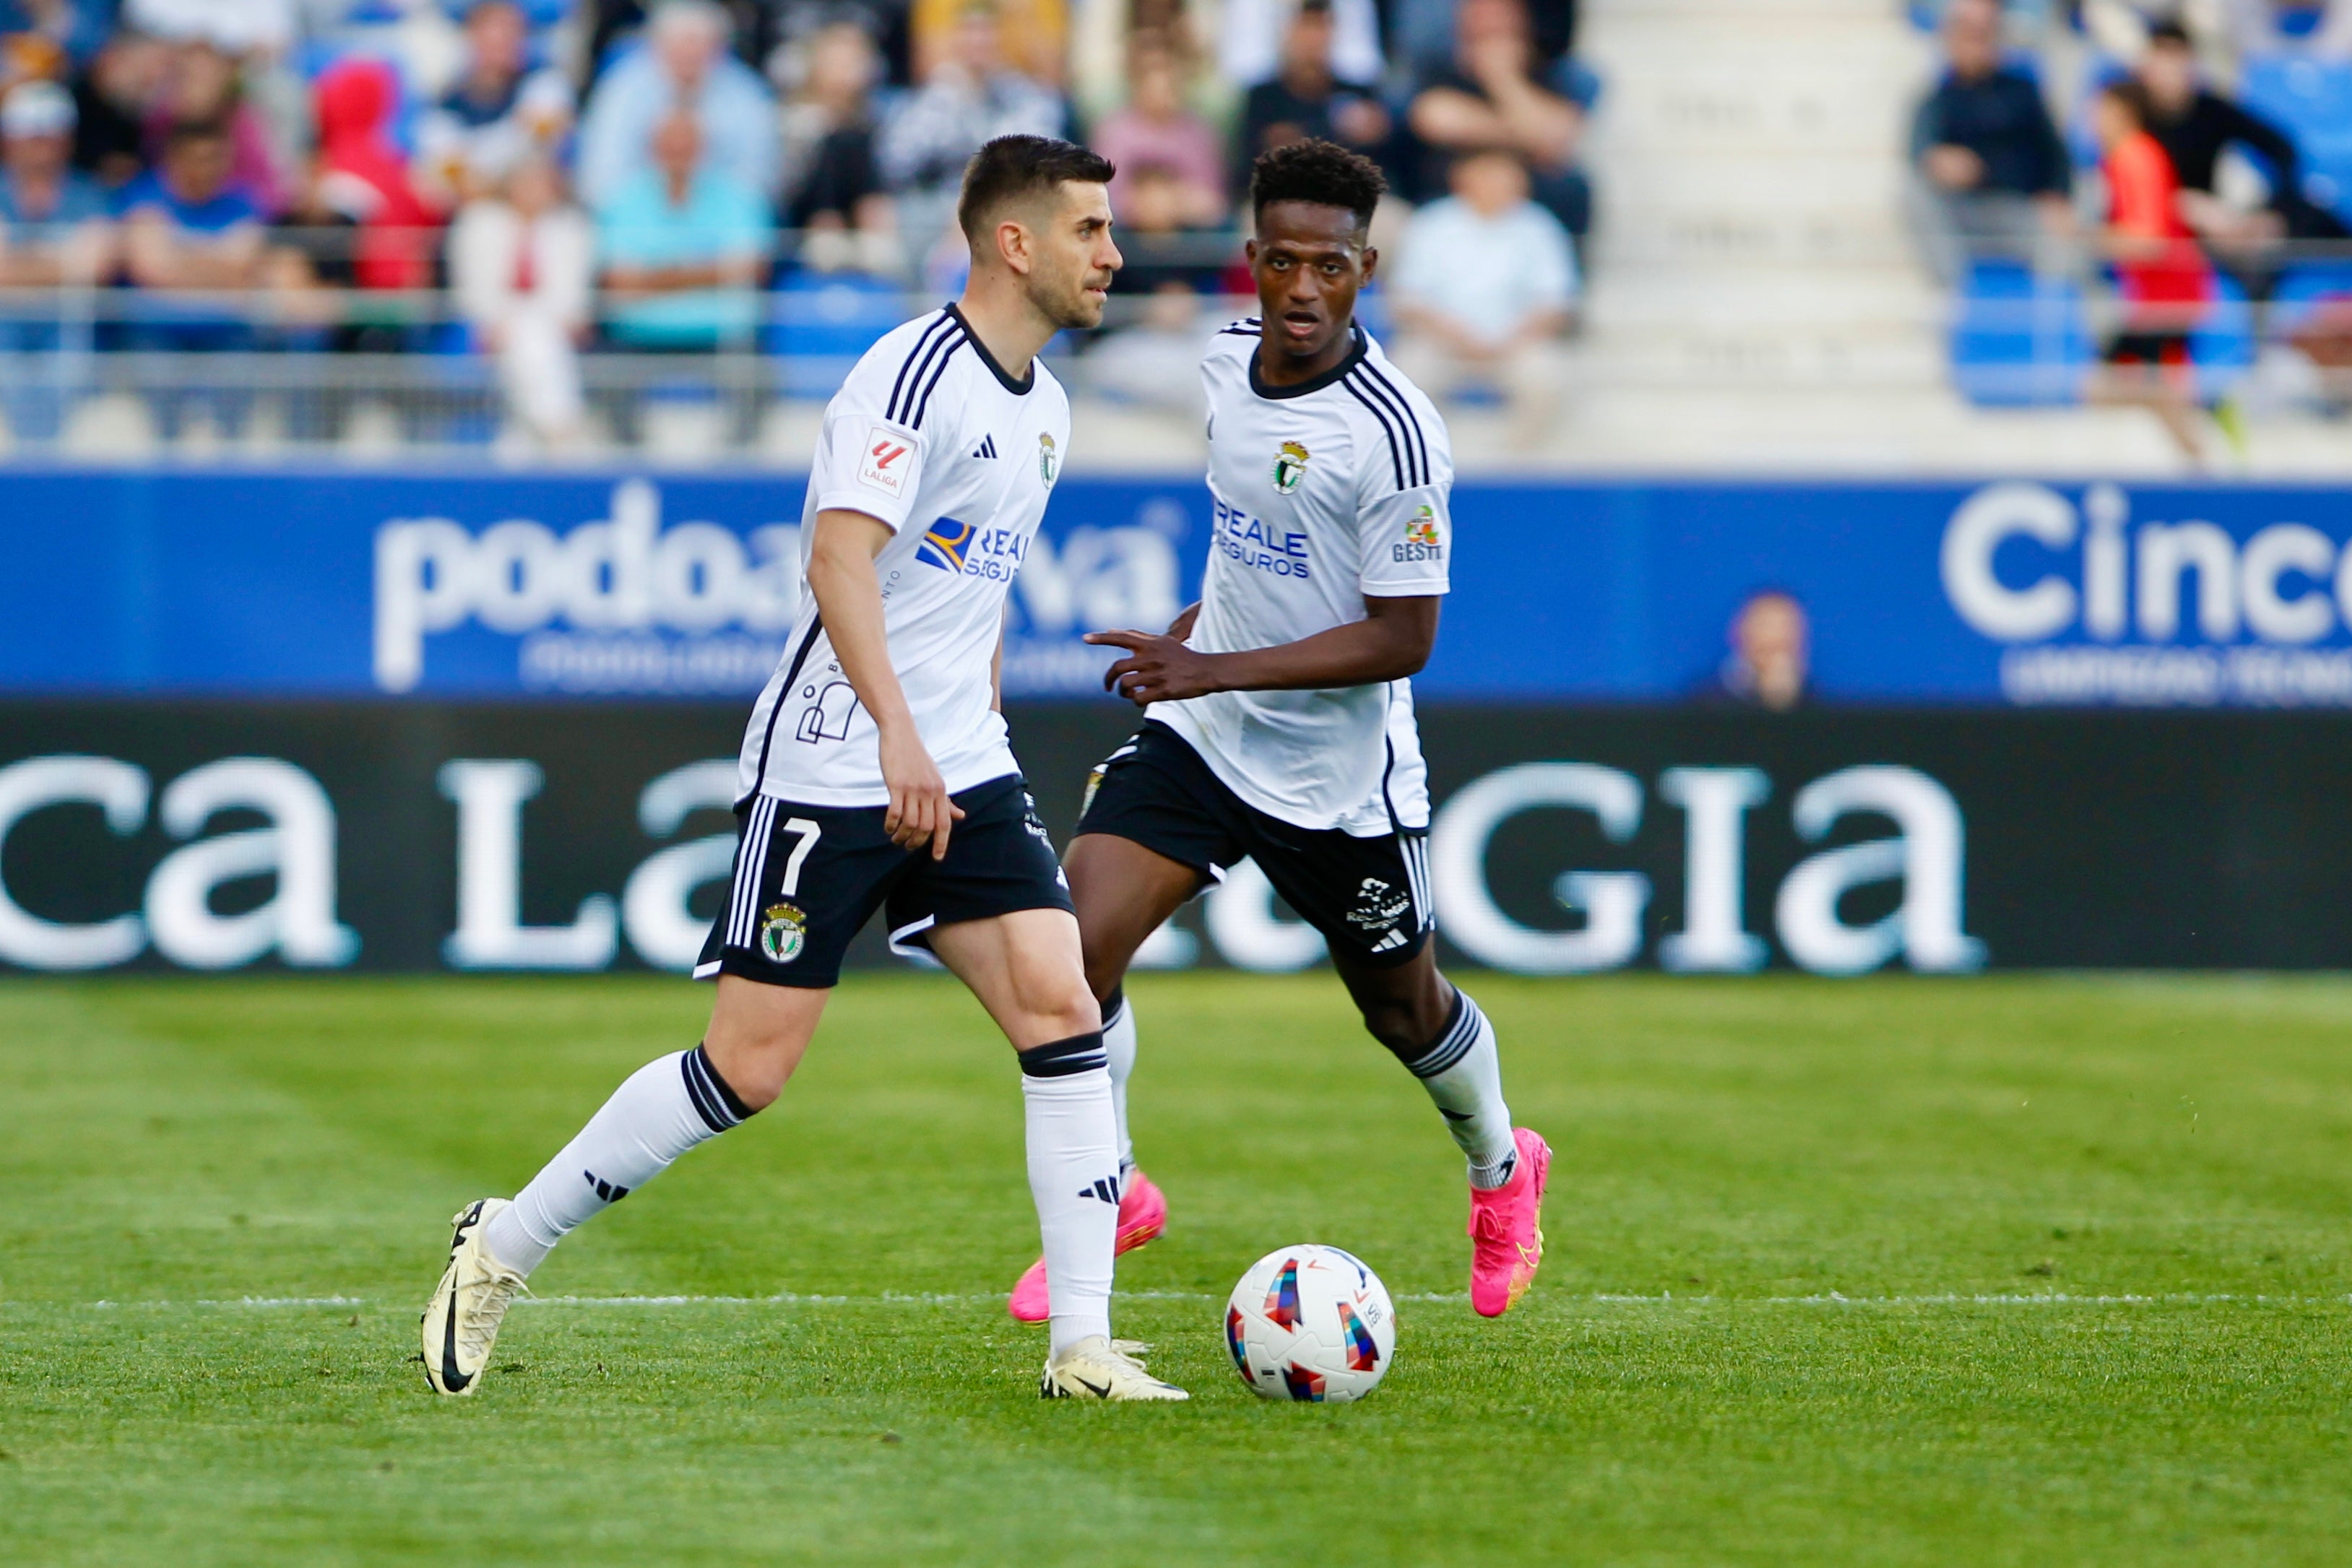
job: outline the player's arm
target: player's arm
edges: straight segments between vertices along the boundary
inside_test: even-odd
[[[992,709],[1001,714],[1003,709],[1002,672],[1005,637],[1006,633],[1001,622],[999,641],[992,654],[991,674],[992,686]]]
[[[1207,653],[1187,647],[1180,636],[1122,630],[1087,634],[1086,642],[1129,650],[1106,674],[1104,685],[1140,706],[1158,701],[1182,700],[1220,691],[1320,689],[1379,684],[1416,674],[1425,664],[1434,644],[1442,594],[1394,597],[1365,596],[1366,618],[1289,643],[1233,653]]]
[[[830,508],[818,512],[807,577],[827,636],[846,679],[877,727],[880,765],[889,799],[884,826],[893,841],[910,850],[929,843],[935,861],[945,856],[952,822],[965,814],[950,799],[942,777],[923,744],[887,653],[883,604],[874,560],[895,535],[887,522],[856,510]]]

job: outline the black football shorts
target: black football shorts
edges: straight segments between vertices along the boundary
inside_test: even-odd
[[[934,862],[929,845],[910,851],[893,844],[883,830],[886,808],[805,807],[760,794],[739,809],[739,839],[727,906],[715,921],[694,972],[698,979],[729,974],[768,984],[804,988],[835,987],[850,942],[878,909],[886,908],[893,949],[927,948],[932,927],[1036,908],[1073,909],[1055,852],[1022,779],[1015,774],[984,783],[952,797],[966,816],[953,826],[945,859]]]
[[[1326,939],[1336,958],[1358,967],[1390,967],[1409,961],[1425,946],[1435,925],[1428,891],[1427,831],[1397,827],[1390,833],[1367,837],[1297,827],[1250,806],[1224,783],[1181,737],[1163,724],[1149,720],[1097,768],[1076,832],[1119,836],[1197,871],[1204,887],[1244,859],[1254,860],[1283,899]]]

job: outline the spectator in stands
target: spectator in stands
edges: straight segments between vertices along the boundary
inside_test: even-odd
[[[1387,144],[1394,127],[1378,95],[1377,74],[1348,78],[1336,69],[1341,23],[1332,0],[1300,0],[1283,33],[1279,73],[1250,88],[1241,115],[1235,150],[1234,191],[1246,187],[1248,170],[1258,154],[1290,142],[1309,138],[1328,141],[1376,157]]]
[[[2079,23],[2099,52],[2114,61],[2137,61],[2147,47],[2153,28],[2168,23],[2183,29],[2193,39],[2198,53],[2217,65],[2231,60],[2233,52],[2223,0],[2080,0]]]
[[[1066,76],[1070,48],[1070,19],[1066,0],[995,0],[992,7],[997,25],[999,51],[1007,67],[1034,81],[1059,89]],[[956,55],[965,0],[911,0],[910,29],[915,79],[929,80],[940,66]]]
[[[593,81],[635,41],[661,0],[591,0],[580,8],[586,13],[587,42],[584,79]],[[770,0],[717,0],[724,13],[733,53],[740,61],[755,71],[761,68],[777,42],[790,1],[781,5]]]
[[[1116,398],[1193,417],[1205,410],[1197,367],[1207,328],[1202,317],[1201,298],[1216,290],[1219,279],[1217,239],[1192,226],[1192,186],[1184,174],[1164,164],[1145,163],[1119,169],[1129,193],[1116,209],[1120,249],[1125,259],[1109,286],[1118,303],[1109,319],[1116,327],[1091,348],[1085,359],[1087,385]]]
[[[899,196],[902,230],[913,248],[923,252],[948,229],[964,166],[983,142],[1003,134],[1064,135],[1068,125],[1063,99],[1051,89],[1010,68],[1003,57],[995,13],[986,0],[971,0],[961,13],[952,48],[921,88],[884,126],[876,148],[885,183]]]
[[[72,85],[78,114],[73,153],[74,166],[110,190],[119,190],[144,172],[146,165],[144,125],[149,104],[159,95],[169,56],[165,45],[150,37],[126,28],[114,34]]]
[[[190,123],[217,126],[230,138],[231,160],[227,183],[265,217],[275,214],[287,200],[287,180],[271,144],[268,128],[255,107],[244,99],[238,60],[208,38],[192,38],[172,46],[159,93],[147,110],[143,129],[149,162],[159,162],[162,150],[177,126]]]
[[[1451,68],[1456,47],[1457,0],[1391,0],[1381,8],[1389,60],[1409,80],[1420,82]],[[1528,0],[1527,10],[1534,52],[1544,72],[1550,73],[1570,61],[1576,35],[1579,0]]]
[[[1796,709],[1807,701],[1810,671],[1810,622],[1801,602],[1791,594],[1777,588],[1757,591],[1743,602],[1727,631],[1729,651],[1707,695],[1715,700],[1780,713]]]
[[[2147,128],[2152,115],[2146,89],[2126,78],[2105,86],[2094,102],[2093,119],[2103,153],[2101,169],[2109,194],[2109,215],[2100,241],[2118,277],[2118,323],[2104,348],[2105,367],[2092,378],[2088,394],[2094,401],[2143,406],[2155,413],[2185,456],[2200,464],[2206,454],[2195,399],[2190,335],[2204,315],[2211,291],[2210,268],[2179,208],[2179,187],[2171,162]]]
[[[1564,376],[1559,340],[1572,322],[1580,280],[1569,235],[1551,213],[1533,199],[1526,166],[1506,148],[1486,148],[1459,156],[1451,173],[1452,194],[1417,209],[1401,237],[1402,258],[1391,284],[1395,312],[1405,334],[1399,351],[1413,379],[1440,396],[1475,382],[1499,389],[1510,402],[1515,444],[1531,447],[1550,429]]]
[[[497,192],[513,168],[527,157],[551,155],[571,130],[574,103],[568,81],[554,68],[530,69],[528,19],[515,0],[476,0],[466,14],[466,67],[458,81],[421,120],[415,136],[419,183],[439,205],[451,206]]]
[[[2175,23],[2154,27],[2135,73],[2147,92],[2152,116],[2147,128],[2169,157],[2180,188],[2179,214],[2199,235],[2220,252],[2242,256],[2272,246],[2281,239],[2343,239],[2346,226],[2302,193],[2299,150],[2284,131],[2200,83],[2199,65],[2188,33]],[[2215,178],[2221,152],[2231,144],[2243,148],[2265,165],[2272,184],[2266,205],[2251,211],[2228,204],[2217,193]]]
[[[747,183],[705,160],[700,119],[690,110],[679,107],[658,123],[652,136],[652,167],[641,172],[597,207],[598,246],[608,302],[607,334],[618,346],[637,350],[702,351],[748,345],[759,318],[757,292],[772,237],[769,214],[760,194]]]
[[[256,342],[250,312],[202,297],[253,291],[265,283],[269,258],[263,216],[252,200],[234,183],[235,141],[226,125],[192,120],[171,128],[157,168],[125,190],[121,199],[124,277],[149,297],[140,300],[127,336],[131,348],[185,354],[244,350]],[[252,397],[243,387],[165,384],[150,389],[150,399],[160,432],[175,439],[191,407],[208,408],[218,424],[232,430],[241,425]]]
[[[1094,129],[1091,146],[1120,168],[1108,188],[1114,213],[1122,211],[1133,185],[1129,169],[1150,164],[1178,180],[1182,202],[1182,221],[1191,227],[1215,225],[1225,218],[1223,151],[1215,131],[1185,107],[1178,55],[1160,38],[1149,35],[1135,41],[1129,74],[1130,90],[1128,105],[1108,116]]]
[[[854,21],[825,26],[807,42],[801,84],[782,113],[787,187],[786,226],[807,234],[799,259],[818,271],[860,270],[879,277],[894,276],[903,266],[892,202],[883,188],[875,149],[875,130],[870,94],[880,75],[881,61],[866,32]]]
[[[1223,0],[1076,0],[1071,51],[1070,90],[1075,118],[1080,125],[1095,126],[1128,103],[1131,88],[1130,72],[1136,47],[1144,40],[1156,40],[1176,55],[1188,108],[1219,128],[1231,123],[1238,95],[1237,87],[1216,69]]]
[[[1492,149],[1509,152],[1522,162],[1535,199],[1579,239],[1591,225],[1591,199],[1589,183],[1575,161],[1585,121],[1564,72],[1547,68],[1537,52],[1524,0],[1459,0],[1454,58],[1447,67],[1423,79],[1408,108],[1409,125],[1429,151],[1414,194],[1424,200],[1446,188],[1451,163],[1458,154]]]
[[[0,102],[0,284],[9,287],[47,288],[68,285],[90,286],[103,281],[111,269],[113,248],[108,199],[101,186],[69,165],[76,111],[70,94],[53,82],[19,83]],[[30,347],[18,333],[9,346]],[[54,335],[54,322],[39,323]]]
[[[591,289],[596,240],[587,217],[565,200],[561,172],[548,158],[529,155],[508,172],[502,191],[468,203],[451,227],[448,252],[451,287],[479,349],[496,357],[507,402],[523,429],[544,446],[575,445],[582,434],[583,405],[578,350],[592,328]]]
[[[10,74],[37,76],[42,79],[56,79],[89,63],[104,42],[112,23],[111,7],[94,0],[0,0],[0,56]]]
[[[43,289],[99,285],[112,269],[114,250],[106,194],[92,180],[69,167],[74,110],[71,96],[53,82],[21,82],[0,99],[0,288]],[[62,423],[65,391],[54,374],[19,373],[6,377],[0,394],[10,431],[21,440],[52,440]],[[0,352],[52,352],[68,345],[58,308],[46,298],[23,309],[0,312]]]
[[[1987,256],[2023,261],[2040,256],[2044,237],[2065,238],[2073,233],[2068,156],[2032,75],[2002,61],[2000,7],[1991,0],[1952,0],[1943,23],[1948,70],[1915,112],[1911,138],[1914,214],[1931,263],[1948,284],[1958,284],[1973,258]]]
[[[398,86],[390,66],[379,60],[356,58],[340,61],[321,74],[315,86],[318,162],[329,199],[350,214],[358,225],[352,271],[357,287],[367,289],[420,289],[431,287],[440,214],[420,199],[411,182],[407,163],[389,137],[390,121],[397,104]]]
[[[1321,77],[1369,89],[1381,82],[1388,68],[1381,48],[1379,13],[1371,0],[1227,0],[1217,30],[1217,67],[1225,80],[1255,96],[1255,89],[1302,70],[1297,59],[1303,47],[1316,61]],[[1318,38],[1303,41],[1298,37],[1299,23],[1312,12]],[[1450,5],[1444,37],[1451,39]],[[1334,141],[1323,132],[1307,132]]]
[[[579,190],[591,207],[600,209],[625,186],[647,177],[646,156],[656,127],[683,107],[695,114],[708,166],[728,185],[742,187],[766,201],[777,187],[777,139],[772,98],[763,79],[727,52],[729,14],[711,0],[667,0],[651,16],[646,47],[625,56],[604,73],[588,101],[582,123],[579,153]]]

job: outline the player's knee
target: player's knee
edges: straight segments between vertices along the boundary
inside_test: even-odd
[[[764,1109],[778,1099],[795,1069],[799,1055],[790,1036],[739,1033],[721,1034],[715,1030],[705,1043],[705,1051],[714,1070],[745,1108],[754,1113]]]

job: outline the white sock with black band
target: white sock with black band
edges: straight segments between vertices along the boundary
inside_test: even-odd
[[[701,1045],[690,1051],[659,1058],[627,1078],[582,1130],[488,1225],[484,1243],[499,1261],[529,1275],[565,1234],[654,1177],[687,1151],[739,1124],[751,1114],[713,1069]]]
[[[1399,1054],[1408,1070],[1419,1078],[1445,1119],[1448,1130],[1468,1160],[1471,1185],[1489,1189],[1507,1184],[1516,1164],[1516,1145],[1510,1113],[1501,1089],[1497,1044],[1494,1029],[1466,992],[1457,990],[1454,1012],[1434,1043],[1412,1058]]]
[[[1134,1166],[1127,1108],[1127,1086],[1136,1063],[1137,1034],[1132,1008],[1121,990],[1115,990],[1104,1004],[1103,1039],[1112,1086],[1118,1154],[1122,1176]]]
[[[1050,1303],[1050,1352],[1055,1354],[1086,1337],[1109,1334],[1109,1302],[1120,1186],[1113,1089],[1099,1030],[1019,1051],[1023,1074],[1028,1174],[1040,1224]]]

